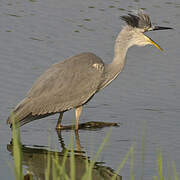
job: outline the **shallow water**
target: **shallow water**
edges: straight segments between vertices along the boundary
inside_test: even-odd
[[[127,62],[125,68],[118,78],[109,86],[101,92],[96,95],[85,107],[80,122],[95,121],[116,122],[121,123],[121,126],[113,129],[110,140],[98,160],[105,162],[106,166],[116,169],[133,143],[135,147],[135,178],[139,179],[142,174],[141,170],[142,164],[141,162],[142,156],[141,148],[142,144],[142,129],[146,125],[145,146],[145,159],[143,179],[149,180],[158,173],[156,169],[157,149],[162,148],[164,163],[164,171],[167,175],[167,161],[175,161],[178,173],[180,170],[180,64],[180,53],[179,49],[180,35],[180,5],[179,1],[141,1],[137,0],[131,1],[114,0],[110,1],[68,0],[64,1],[54,0],[45,0],[9,1],[1,0],[0,5],[0,123],[0,173],[3,180],[8,180],[13,179],[13,173],[8,164],[14,163],[12,157],[7,147],[11,139],[11,132],[9,128],[6,124],[6,119],[10,111],[24,96],[36,78],[51,64],[68,57],[84,51],[92,52],[98,55],[106,62],[111,62],[113,55],[113,48],[115,39],[123,24],[119,17],[127,13],[132,10],[136,10],[142,7],[151,16],[152,22],[164,26],[173,26],[175,30],[148,33],[148,36],[157,41],[165,50],[163,53],[152,47],[134,47],[129,50],[127,56]],[[25,125],[21,130],[21,134],[22,144],[32,147],[37,145],[46,148],[48,145],[48,135],[53,133],[55,144],[59,144],[57,135],[54,129],[57,119],[57,115]],[[80,141],[84,151],[92,158],[106,134],[109,128],[94,131],[84,130],[79,130]],[[120,173],[123,179],[129,179],[130,169],[130,163],[128,162]],[[74,117],[74,112],[72,111],[65,114],[63,121],[66,124],[71,124]],[[67,145],[71,131],[63,131],[62,135]]]

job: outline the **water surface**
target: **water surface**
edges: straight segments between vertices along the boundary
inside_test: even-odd
[[[98,160],[105,162],[106,166],[115,170],[133,143],[135,147],[135,178],[139,179],[142,174],[141,170],[142,165],[141,161],[142,129],[146,125],[144,179],[149,180],[155,175],[157,175],[156,167],[157,151],[159,147],[162,149],[164,162],[164,172],[167,172],[167,160],[174,160],[177,167],[177,172],[180,172],[180,69],[180,53],[179,49],[180,35],[180,4],[178,0],[172,1],[144,1],[136,0],[132,1],[114,0],[110,1],[98,0],[94,1],[84,0],[68,0],[64,1],[54,0],[43,0],[9,1],[1,0],[0,5],[0,123],[0,173],[3,180],[9,180],[13,179],[13,173],[8,164],[13,164],[13,159],[7,147],[11,139],[11,132],[9,128],[6,124],[6,119],[10,111],[24,96],[36,78],[47,68],[53,63],[81,52],[92,52],[98,55],[107,63],[111,61],[113,57],[113,48],[115,39],[124,24],[119,17],[139,8],[143,8],[150,15],[153,22],[163,26],[171,26],[176,29],[172,31],[151,32],[147,34],[153,39],[157,41],[165,50],[163,53],[151,46],[143,47],[134,47],[129,50],[127,56],[127,61],[125,69],[113,83],[101,92],[96,95],[85,107],[80,122],[95,121],[116,122],[121,123],[121,126],[113,129],[110,140]],[[57,115],[25,125],[21,130],[22,144],[31,147],[37,146],[48,147],[48,135],[53,133],[55,144],[59,143],[57,134],[54,130],[57,119]],[[82,147],[90,157],[93,157],[109,128],[105,128],[97,131],[80,130],[79,134]],[[72,111],[64,114],[63,124],[71,124],[74,118],[74,112]],[[123,179],[129,179],[130,169],[129,161],[120,173]],[[67,145],[71,131],[63,131],[63,138]]]

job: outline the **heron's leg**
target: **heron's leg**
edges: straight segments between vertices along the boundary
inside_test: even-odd
[[[80,106],[76,108],[75,111],[76,119],[75,130],[78,130],[78,124],[80,116],[82,112],[82,106]]]
[[[60,113],[56,127],[56,129],[61,129],[61,123],[63,115],[63,112],[60,112]]]

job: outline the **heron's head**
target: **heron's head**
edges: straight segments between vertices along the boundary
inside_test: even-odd
[[[125,21],[127,23],[128,27],[130,43],[129,46],[136,45],[140,46],[144,46],[149,44],[153,45],[158,48],[158,49],[163,50],[159,45],[146,35],[144,33],[148,31],[162,30],[169,29],[174,29],[169,27],[152,26],[150,18],[148,15],[141,12],[140,12],[136,15],[128,14],[128,16],[122,16],[121,19]]]

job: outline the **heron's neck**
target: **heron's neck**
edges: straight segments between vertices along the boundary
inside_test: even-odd
[[[114,57],[112,63],[111,62],[108,66],[116,73],[120,73],[122,70],[125,64],[126,56],[128,49],[130,46],[131,37],[130,33],[128,29],[129,27],[125,26],[119,34],[116,40],[114,50]]]
[[[131,36],[127,26],[122,29],[122,30],[119,34],[116,40],[114,50],[114,56],[113,60],[110,64],[106,64],[105,67],[105,79],[103,83],[102,84],[102,88],[104,88],[106,86],[113,80],[117,77],[122,70],[125,64],[125,61],[128,48],[132,45],[130,45]]]

